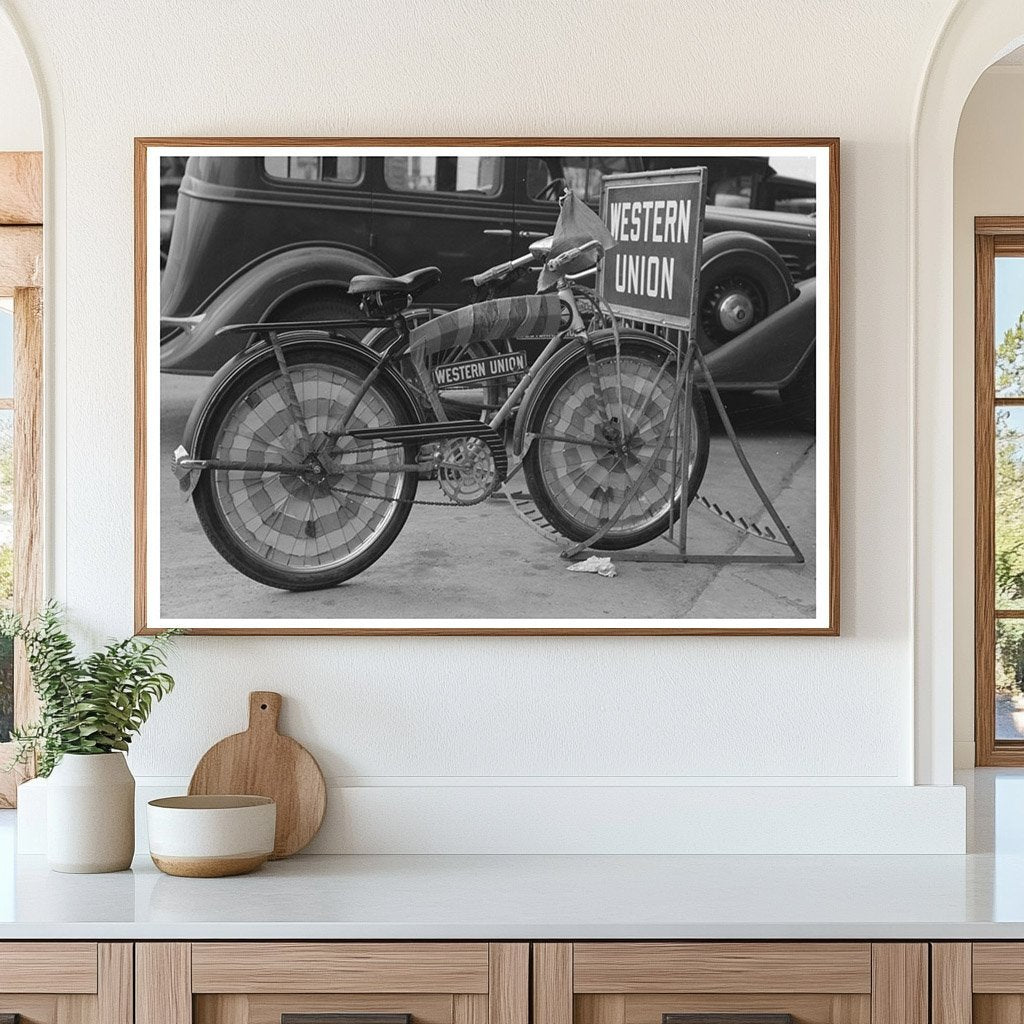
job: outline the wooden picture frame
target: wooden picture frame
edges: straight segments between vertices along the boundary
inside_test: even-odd
[[[173,623],[201,634],[316,635],[779,635],[834,636],[839,634],[840,596],[839,473],[839,407],[840,389],[839,302],[840,228],[839,140],[835,138],[486,138],[310,138],[264,137],[173,138],[145,137],[135,139],[135,335],[136,339],[135,422],[135,618],[138,633],[153,633]],[[743,151],[801,151],[820,155],[817,194],[827,198],[818,209],[816,237],[818,290],[828,295],[817,310],[818,335],[827,334],[827,349],[816,357],[818,373],[817,463],[828,468],[817,477],[814,549],[824,553],[814,569],[814,616],[792,620],[776,616],[754,620],[618,619],[610,626],[598,618],[553,617],[550,626],[545,620],[475,619],[445,617],[407,621],[401,617],[303,621],[274,619],[168,615],[160,605],[159,557],[153,558],[159,529],[154,529],[153,451],[158,447],[150,391],[160,372],[155,369],[154,325],[161,322],[152,297],[159,294],[159,274],[155,272],[154,215],[159,212],[154,197],[153,168],[160,154],[228,155],[264,155],[264,151],[361,150],[385,152],[421,149],[525,152],[573,150],[592,153],[604,149],[658,156],[678,150],[703,150],[727,157],[740,156]],[[686,158],[696,164],[701,156],[689,154]],[[497,225],[494,234],[513,230]],[[159,487],[168,486],[165,472]]]

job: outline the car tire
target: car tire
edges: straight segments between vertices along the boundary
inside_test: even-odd
[[[778,252],[767,242],[747,232],[727,231],[709,235],[704,241],[698,300],[698,342],[703,352],[713,351],[788,304],[795,294],[790,272]]]
[[[271,310],[265,319],[287,322],[330,320],[359,320],[362,314],[357,303],[343,291],[330,288],[318,288],[292,295],[282,301]],[[350,335],[351,339],[358,342],[367,332],[363,329],[353,328]]]

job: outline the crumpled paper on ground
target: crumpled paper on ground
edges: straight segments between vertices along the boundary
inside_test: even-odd
[[[617,570],[610,557],[591,556],[584,561],[571,564],[567,567],[569,571],[576,572],[593,573],[605,577],[611,578],[617,576]]]

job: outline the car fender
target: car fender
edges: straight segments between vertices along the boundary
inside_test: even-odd
[[[184,429],[181,443],[187,457],[197,458],[204,433],[208,428],[212,411],[223,394],[237,378],[262,362],[272,368],[277,366],[277,357],[272,347],[264,340],[233,357],[214,374],[205,393],[196,403],[189,416]],[[369,371],[380,365],[380,358],[373,352],[359,343],[342,339],[328,339],[322,332],[303,331],[281,336],[280,347],[287,362],[289,354],[298,349],[320,349],[336,353],[340,350]],[[407,382],[390,365],[381,368],[381,376],[396,391],[404,405],[410,423],[422,421],[417,401]],[[191,496],[203,470],[191,470],[185,479],[179,478],[182,491]]]
[[[712,233],[705,236],[702,247],[701,277],[720,263],[727,262],[733,253],[744,252],[760,262],[765,273],[777,278],[781,287],[785,289],[792,298],[795,294],[792,278],[777,250],[769,242],[748,231],[730,230]]]
[[[568,362],[582,351],[582,344],[574,339],[554,355],[542,368],[525,392],[516,416],[513,434],[513,455],[518,458],[525,449],[526,434],[529,430],[537,397],[546,382]],[[619,329],[619,341],[641,341],[662,352],[668,357],[675,354],[675,346],[655,336],[633,329]],[[599,346],[614,342],[614,332],[609,328],[590,334],[591,342]]]
[[[259,322],[272,318],[273,309],[283,300],[305,290],[322,286],[346,287],[354,274],[387,274],[387,270],[383,265],[361,253],[327,245],[314,245],[289,248],[272,254],[247,268],[227,283],[211,300],[203,312],[193,317],[168,318],[164,324],[181,328],[161,344],[161,371],[186,374],[213,374],[246,344],[247,338],[242,335],[217,336],[216,331],[230,323]]]
[[[790,303],[705,356],[705,360],[717,387],[724,390],[753,390],[782,388],[792,381],[803,364],[814,350],[817,324],[816,309],[816,281],[811,279],[798,283],[796,296]]]

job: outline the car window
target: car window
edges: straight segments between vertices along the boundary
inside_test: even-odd
[[[723,178],[709,184],[709,203],[712,205],[737,208],[750,208],[753,191],[753,176],[748,174],[742,174]]]
[[[409,155],[405,156],[385,156],[384,161],[385,182],[388,188],[395,191],[476,193],[486,195],[495,195],[500,191],[501,179],[501,158],[494,156],[430,156]]]
[[[362,175],[362,159],[357,156],[322,156],[305,155],[267,156],[264,160],[264,168],[267,175],[276,178],[293,180],[326,181],[349,185],[358,184]]]
[[[627,172],[634,169],[628,157],[609,157],[568,155],[546,158],[528,157],[526,171],[527,193],[530,198],[542,201],[557,202],[562,190],[549,188],[556,177],[560,177],[566,186],[594,205],[600,201],[603,178],[607,174]],[[558,169],[558,173],[552,174],[552,163]]]

